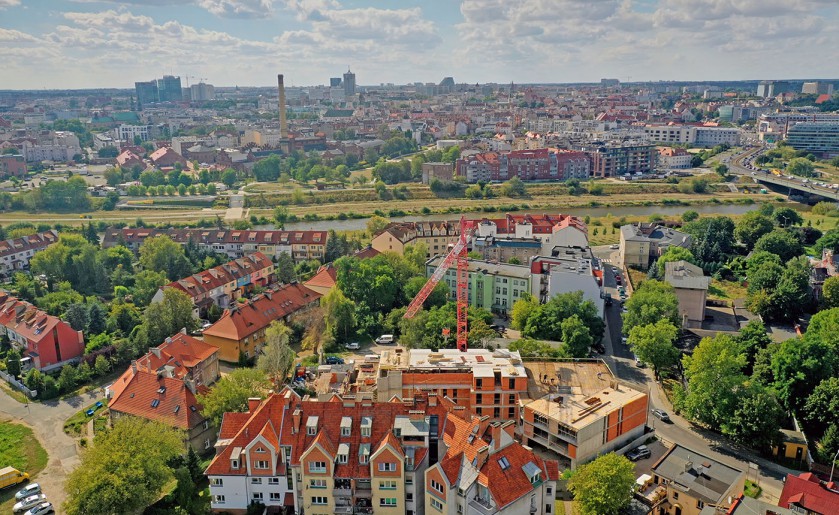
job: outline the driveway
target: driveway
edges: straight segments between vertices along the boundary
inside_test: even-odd
[[[60,513],[60,507],[66,498],[64,487],[67,474],[79,465],[80,461],[75,440],[64,433],[62,424],[71,416],[86,406],[96,401],[100,396],[97,390],[78,396],[58,401],[49,401],[42,403],[29,403],[28,408],[12,398],[0,388],[0,414],[5,417],[30,426],[50,457],[45,469],[34,478],[42,487],[44,492]]]

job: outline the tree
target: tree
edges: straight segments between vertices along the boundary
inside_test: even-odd
[[[735,341],[729,335],[719,334],[713,338],[707,337],[702,339],[692,355],[683,357],[684,376],[687,381],[687,389],[684,395],[677,403],[677,407],[689,417],[712,427],[721,427],[731,419],[740,399],[745,378],[742,370],[745,365],[745,357],[741,354]]]
[[[151,270],[144,270],[136,273],[134,286],[132,289],[132,293],[135,304],[139,306],[144,306],[148,304],[161,286],[163,286],[169,282],[165,274]]]
[[[822,251],[826,249],[836,252],[839,252],[839,229],[832,229],[825,232],[816,242],[813,249],[820,255],[824,252]]]
[[[678,334],[678,329],[668,320],[662,319],[653,324],[632,327],[627,341],[635,355],[644,362],[651,364],[657,377],[662,370],[675,365],[678,361],[680,354],[679,350],[673,345]]]
[[[192,266],[185,254],[183,247],[173,241],[166,235],[159,235],[146,239],[140,247],[139,251],[140,259],[140,265],[145,269],[165,273],[171,282],[192,274]]]
[[[276,223],[277,229],[284,229],[285,225],[289,218],[289,211],[287,206],[281,206],[276,207],[273,214],[273,217]]]
[[[831,422],[839,420],[839,378],[835,377],[829,377],[821,381],[813,390],[807,398],[801,410],[803,419],[811,426],[815,428],[818,435],[825,431]]]
[[[63,392],[67,392],[71,391],[75,388],[77,381],[76,369],[71,365],[64,365],[62,368],[57,381],[58,388]]]
[[[723,216],[718,217],[700,218],[684,225],[684,230],[693,236],[693,253],[700,263],[710,263],[723,261],[727,255],[731,253],[734,241],[734,234],[735,224],[730,218]]]
[[[450,287],[444,282],[440,282],[434,288],[423,303],[423,309],[430,309],[431,307],[444,305],[449,301],[450,295]],[[410,279],[404,286],[404,291],[406,300],[412,300],[427,282],[426,278],[421,276],[417,276]]]
[[[782,262],[786,262],[795,257],[804,253],[804,247],[801,246],[801,242],[795,235],[788,231],[781,229],[777,229],[760,237],[754,247],[757,252],[762,250],[776,254],[780,257]]]
[[[512,328],[520,331],[523,330],[531,313],[540,305],[537,299],[526,292],[513,305],[510,317],[511,325]]]
[[[129,271],[132,270],[132,265],[134,258],[134,254],[126,247],[122,245],[116,245],[105,250],[103,264],[109,271],[113,271],[119,267]]]
[[[338,343],[344,343],[348,341],[355,328],[355,311],[356,307],[354,302],[346,297],[339,287],[335,286],[321,299],[321,306],[325,312],[327,330],[335,339]]]
[[[21,362],[22,356],[19,350],[13,348],[7,352],[5,361],[7,373],[16,378],[20,376],[21,372]]]
[[[355,302],[361,310],[367,308],[372,313],[385,313],[392,308],[399,292],[399,284],[396,280],[394,269],[388,262],[385,253],[370,259],[360,260],[358,258],[345,256],[340,258],[334,263],[337,273],[337,284],[347,297]]]
[[[739,344],[740,352],[746,357],[746,365],[744,371],[747,375],[751,375],[758,353],[763,349],[767,348],[772,342],[763,323],[757,319],[752,319],[746,326],[741,329],[739,334],[735,337],[735,341]]]
[[[95,373],[99,376],[103,376],[110,372],[111,366],[109,361],[105,356],[100,354],[96,358],[94,365],[94,369]]]
[[[149,345],[156,345],[161,343],[168,337],[178,332],[183,328],[190,332],[197,328],[197,321],[193,315],[193,299],[183,291],[173,288],[165,288],[163,292],[163,297],[161,301],[150,304],[146,309],[143,315],[143,324],[146,328]]]
[[[720,163],[716,163],[714,166],[714,171],[723,178],[724,178],[728,175],[729,169],[725,164]]]
[[[793,175],[805,177],[811,177],[815,176],[813,163],[808,159],[798,157],[800,158],[794,158],[790,160],[787,166],[786,171]]]
[[[88,324],[88,309],[84,304],[78,303],[74,303],[68,307],[64,314],[64,319],[75,331],[82,331],[86,329]]]
[[[681,217],[684,222],[690,222],[695,220],[700,217],[699,216],[698,212],[694,210],[688,210],[683,213]]]
[[[824,463],[828,463],[833,461],[837,451],[839,451],[839,422],[833,422],[828,427],[821,439],[819,443],[819,449],[818,453],[820,462]]]
[[[736,225],[734,233],[735,237],[750,250],[754,248],[755,244],[760,238],[774,229],[774,225],[772,220],[756,211],[752,211],[745,214]]]
[[[295,263],[291,255],[288,252],[284,251],[277,256],[277,261],[275,267],[275,271],[278,281],[288,284],[297,279],[295,271]]]
[[[221,174],[220,178],[221,182],[227,186],[228,188],[232,188],[238,179],[236,171],[230,168],[226,168]]]
[[[785,417],[784,410],[773,393],[758,384],[750,384],[740,394],[739,401],[730,419],[723,423],[722,432],[732,438],[735,442],[755,448],[763,453],[767,453],[781,442],[780,429]]]
[[[173,475],[168,462],[183,452],[182,436],[175,430],[162,424],[137,417],[122,417],[114,422],[113,429],[97,435],[91,448],[81,456],[81,465],[68,475],[67,486],[68,498],[63,507],[67,515],[81,515],[97,513],[123,513],[139,511],[153,503],[161,496],[164,486],[172,480]]]
[[[526,187],[524,183],[518,176],[515,176],[501,185],[501,194],[508,197],[524,197],[527,193]]]
[[[97,302],[92,302],[88,310],[88,316],[87,331],[92,334],[100,334],[106,330],[107,320],[107,315],[103,306]]]
[[[576,313],[561,321],[562,350],[570,356],[576,358],[580,358],[587,357],[591,347],[593,339],[586,325]]]
[[[568,482],[568,488],[574,495],[574,504],[581,515],[610,515],[619,513],[630,503],[635,482],[634,464],[625,457],[611,452],[597,458],[591,462],[579,467]]]
[[[111,146],[107,146],[99,149],[97,152],[98,157],[103,158],[116,158],[119,154],[119,148]]]
[[[199,394],[197,400],[202,406],[201,411],[203,415],[218,425],[225,412],[242,412],[248,409],[248,398],[265,398],[272,385],[262,370],[249,368],[239,368],[221,378],[210,391],[205,394]]]
[[[557,348],[549,343],[527,338],[523,338],[512,342],[508,345],[508,349],[512,351],[518,351],[522,357],[558,357],[559,353]]]
[[[583,295],[581,291],[577,291],[555,295],[545,304],[541,305],[536,302],[520,307],[520,311],[529,308],[522,330],[522,337],[559,341],[563,339],[562,325],[563,321],[576,314],[588,329],[593,341],[597,341],[604,335],[605,325],[596,308],[590,300],[583,300]],[[521,316],[521,313],[516,314],[514,309],[514,315]]]
[[[378,215],[374,215],[368,219],[366,226],[368,234],[372,237],[376,235],[385,229],[385,228],[390,223],[388,219]]]
[[[681,319],[678,308],[678,301],[673,287],[667,283],[655,280],[644,280],[625,304],[627,311],[623,320],[623,334],[630,334],[633,327],[654,324],[660,320],[667,320],[674,326],[681,327]]]
[[[696,264],[696,260],[690,250],[683,247],[671,246],[657,259],[656,263],[658,271],[659,277],[664,277],[665,271],[665,264],[669,262],[674,262],[682,260],[686,261],[692,264]]]
[[[787,207],[781,207],[774,210],[773,216],[776,222],[782,227],[788,227],[796,225],[800,225],[804,222],[802,216],[794,209]]]
[[[273,381],[275,385],[275,391],[279,391],[280,387],[285,381],[294,363],[295,354],[289,345],[289,338],[292,330],[282,322],[274,320],[266,330],[265,341],[262,351],[257,360],[257,369],[268,375]]]
[[[834,346],[824,341],[815,333],[811,335],[808,331],[803,338],[795,338],[782,342],[771,356],[771,371],[773,379],[773,387],[777,393],[780,400],[787,409],[797,410],[803,405],[819,383],[825,379],[832,377],[839,371],[839,357]]]

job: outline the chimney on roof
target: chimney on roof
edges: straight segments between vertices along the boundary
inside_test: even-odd
[[[283,74],[278,74],[278,104],[279,110],[280,132],[280,139],[288,139],[288,132],[285,105],[285,98],[284,79]]]
[[[131,365],[132,374],[136,375],[137,373],[137,362],[136,360],[132,360]]]
[[[159,347],[151,347],[149,351],[157,357],[158,358],[162,357],[161,356],[161,352]],[[167,338],[167,343],[171,342],[171,338]]]
[[[501,435],[503,431],[502,427],[498,422],[490,426],[491,436],[491,442],[492,452],[496,452],[501,449]]]
[[[259,405],[261,403],[261,399],[258,397],[252,397],[248,398],[248,412],[253,413]]]
[[[489,452],[490,448],[489,446],[484,446],[477,450],[475,461],[476,461],[475,466],[476,469],[480,470],[486,462],[489,456]]]
[[[298,406],[293,413],[293,418],[292,423],[293,421],[292,430],[293,434],[299,433],[302,416],[302,411]]]
[[[192,394],[195,395],[196,393],[196,382],[191,379],[187,377],[185,377],[183,381],[184,381],[185,386],[189,389]]]

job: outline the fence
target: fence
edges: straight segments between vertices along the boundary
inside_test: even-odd
[[[0,377],[19,390],[25,393],[29,398],[34,399],[37,395],[37,391],[29,389],[22,383],[6,372],[4,371],[0,371]]]

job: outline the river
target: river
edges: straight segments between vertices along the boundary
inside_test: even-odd
[[[514,214],[568,214],[580,217],[590,216],[595,218],[610,215],[617,217],[630,216],[645,216],[657,214],[667,217],[677,217],[689,209],[704,215],[738,215],[757,209],[759,204],[704,204],[688,206],[656,205],[648,206],[577,207],[558,210],[520,210]],[[350,231],[366,229],[367,218],[360,219],[307,221],[290,222],[286,224],[285,230],[323,230]],[[413,215],[389,218],[392,222],[414,221],[457,220],[462,215],[455,213],[438,213],[425,215]],[[489,218],[496,218],[503,217],[504,213],[499,212],[493,213],[470,212],[464,214],[468,218],[477,218],[481,216]],[[807,210],[809,206],[792,202],[784,204],[799,210]],[[259,229],[272,229],[273,225],[258,226]]]

